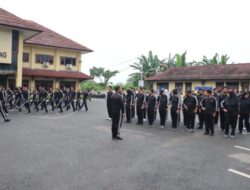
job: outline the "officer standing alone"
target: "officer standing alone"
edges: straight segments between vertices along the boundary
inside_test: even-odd
[[[115,92],[111,97],[110,102],[111,110],[112,116],[111,114],[112,122],[112,139],[115,140],[122,140],[122,138],[120,136],[120,130],[122,123],[122,121],[124,113],[124,104],[122,94],[122,90],[120,86],[116,86],[115,88]]]

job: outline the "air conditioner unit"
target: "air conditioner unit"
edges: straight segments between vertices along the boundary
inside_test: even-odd
[[[72,69],[72,64],[66,64],[66,68],[68,69]]]
[[[49,62],[43,62],[43,67],[48,67],[49,66]]]

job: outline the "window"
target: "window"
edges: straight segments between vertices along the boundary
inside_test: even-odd
[[[29,62],[29,53],[23,53],[23,62]]]
[[[233,90],[237,90],[238,92],[239,86],[239,82],[226,82],[226,84],[228,88],[232,88]]]
[[[60,57],[60,64],[63,65],[71,65],[75,66],[76,64],[76,58],[70,57]]]
[[[36,55],[36,63],[44,64],[42,63],[47,62],[48,62],[52,65],[54,62],[54,56],[49,55],[37,54]]]
[[[175,85],[175,90],[176,88],[178,92],[182,94],[183,92],[183,83],[181,82],[176,82]]]
[[[190,82],[186,82],[185,85],[185,91],[190,90],[192,90],[192,83]]]

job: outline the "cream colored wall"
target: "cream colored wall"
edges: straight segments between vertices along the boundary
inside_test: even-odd
[[[62,70],[81,71],[81,64],[79,63],[81,59],[81,53],[80,51],[64,50],[57,48],[50,48],[33,45],[29,45],[25,44],[24,47],[24,51],[22,52],[26,52],[30,54],[29,63],[23,63],[23,67],[27,68],[36,69],[42,69],[55,70],[57,71]],[[38,63],[36,63],[36,54],[42,54],[54,56],[54,61],[53,65],[49,65],[48,67],[44,67],[42,64]],[[73,66],[72,69],[68,69],[64,66],[60,65],[60,59],[61,55],[63,57],[71,57],[76,58],[76,66]]]

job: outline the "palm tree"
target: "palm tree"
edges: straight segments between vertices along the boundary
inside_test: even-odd
[[[220,64],[223,65],[227,64],[228,61],[230,57],[227,56],[227,54],[223,55],[222,55],[220,60]]]

